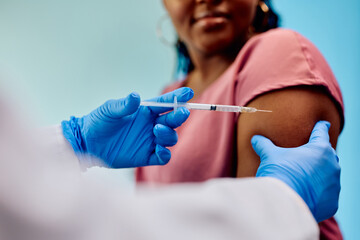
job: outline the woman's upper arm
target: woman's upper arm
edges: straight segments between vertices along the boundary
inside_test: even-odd
[[[238,158],[237,177],[243,177],[254,176],[260,163],[259,158],[254,151],[251,145],[251,137],[254,135],[262,135],[270,139],[277,145],[283,147],[295,147],[307,143],[313,127],[318,120],[328,120],[331,124],[330,133],[330,141],[335,149],[341,126],[341,116],[335,104],[323,87],[319,86],[298,86],[266,93],[257,97],[247,105],[259,109],[272,110],[272,113],[253,113],[241,114],[238,120],[237,127],[237,154]]]

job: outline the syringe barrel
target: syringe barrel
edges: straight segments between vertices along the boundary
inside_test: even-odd
[[[190,103],[183,104],[190,109],[199,110],[206,110],[224,112],[241,112],[241,108],[243,108],[239,106],[223,105],[207,104],[203,104],[195,103],[197,104],[191,103]]]
[[[175,101],[175,103],[152,102],[141,102],[141,105],[146,106],[154,107],[158,107],[175,108],[184,107],[189,109],[198,110],[218,111],[221,112],[237,112],[250,113],[257,112],[258,110],[255,108],[250,107],[246,107],[227,105],[204,104],[196,103],[179,103]],[[260,110],[260,111],[267,112],[272,112],[270,111]]]
[[[192,103],[191,103],[187,103],[183,104],[179,104],[179,106],[185,107],[189,109],[198,110],[211,110],[211,105],[209,104]]]
[[[215,111],[228,112],[240,112],[241,108],[242,107],[237,106],[233,106],[219,105],[214,106],[216,107]]]

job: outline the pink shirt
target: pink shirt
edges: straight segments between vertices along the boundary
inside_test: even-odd
[[[200,103],[227,104],[244,106],[257,96],[267,92],[293,86],[306,85],[320,85],[325,87],[329,94],[339,106],[343,118],[343,102],[341,92],[335,77],[323,56],[310,41],[294,31],[282,29],[275,29],[251,38],[241,50],[233,64],[214,82],[200,95],[192,101]],[[154,184],[159,183],[192,182],[202,181],[213,178],[224,177],[236,177],[236,129],[238,114],[203,111],[191,111],[190,117],[184,125],[177,129],[179,139],[177,145],[171,148],[172,156],[171,161],[165,166],[158,166],[139,168],[137,172],[137,180]],[[328,234],[328,239],[341,239],[341,234],[335,221],[330,221],[330,230],[334,229],[334,235]],[[184,82],[176,82],[165,90],[167,92],[183,86]]]

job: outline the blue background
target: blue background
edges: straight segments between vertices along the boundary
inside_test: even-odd
[[[30,113],[39,120],[38,125],[56,124],[75,113],[79,115],[85,114],[109,98],[122,97],[134,90],[138,91],[143,97],[148,98],[158,94],[163,86],[171,81],[175,57],[173,51],[158,40],[155,33],[156,25],[159,18],[165,14],[160,0],[138,0],[134,1],[104,0],[64,0],[60,1],[46,0],[0,0],[0,79],[20,102],[26,102]],[[360,145],[357,138],[360,134],[359,120],[360,84],[358,80],[360,73],[360,1],[355,0],[339,1],[332,0],[324,1],[304,0],[300,1],[274,0],[274,5],[282,17],[282,26],[298,31],[314,42],[325,56],[332,68],[341,86],[345,103],[345,128],[340,137],[337,148],[342,167],[342,190],[337,218],[346,239],[360,239],[359,226],[360,181],[357,172],[360,167]],[[119,172],[106,172],[102,176],[121,181],[125,179],[118,178]],[[165,22],[165,33],[171,31]],[[126,183],[131,185],[131,180]]]

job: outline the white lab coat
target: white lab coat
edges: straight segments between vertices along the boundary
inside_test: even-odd
[[[134,240],[139,239],[188,239],[318,239],[319,235],[317,224],[303,200],[285,184],[277,180],[269,178],[228,179],[214,180],[197,184],[182,184],[154,189],[142,187],[133,195],[126,194],[121,190],[104,185],[94,184],[81,176],[77,159],[70,146],[64,138],[59,126],[48,129],[42,133],[31,131],[21,123],[16,123],[18,117],[10,117],[8,105],[0,104],[0,230],[0,239],[24,239],[28,240],[57,239],[84,239],[88,240],[125,239]]]

